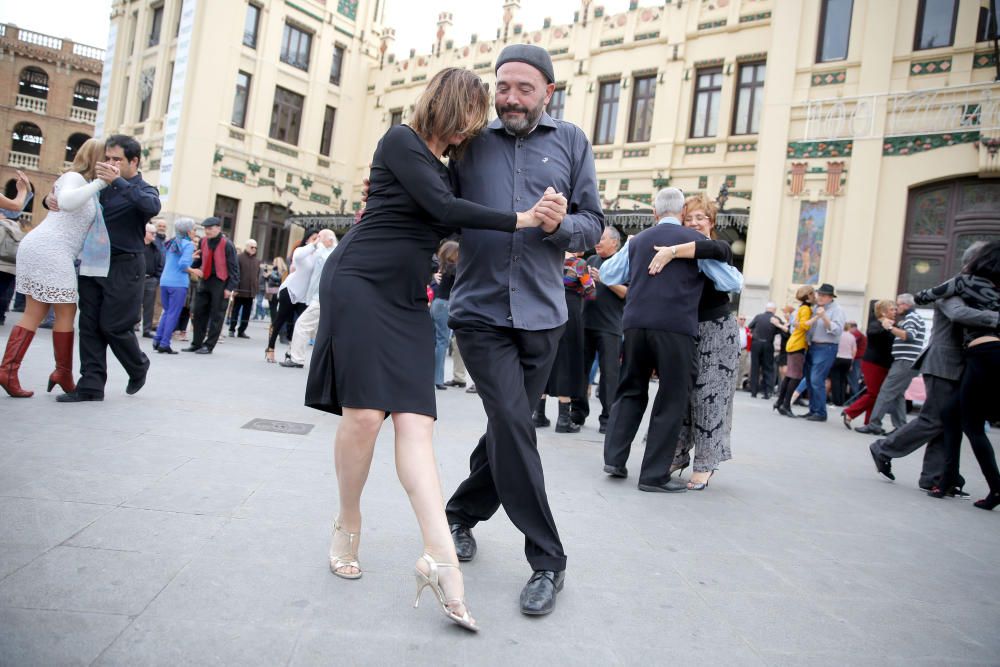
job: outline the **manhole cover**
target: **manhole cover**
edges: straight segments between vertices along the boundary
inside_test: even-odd
[[[296,435],[306,435],[311,431],[314,426],[313,424],[264,419],[257,419],[251,420],[241,428],[247,429]]]

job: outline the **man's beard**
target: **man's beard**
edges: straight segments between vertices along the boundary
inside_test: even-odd
[[[496,105],[496,109],[498,116],[505,128],[507,132],[516,136],[525,136],[535,127],[545,107],[545,101],[543,97],[538,106],[533,109],[518,105],[510,105],[504,106]],[[504,113],[513,111],[521,112],[525,115],[519,118],[513,118],[505,117]]]

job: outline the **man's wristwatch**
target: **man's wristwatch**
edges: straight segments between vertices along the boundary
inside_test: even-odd
[[[675,246],[670,246],[670,249],[672,253],[672,257],[675,258],[677,254]]]

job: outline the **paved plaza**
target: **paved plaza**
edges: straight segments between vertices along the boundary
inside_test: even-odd
[[[931,499],[916,488],[920,455],[895,462],[896,484],[876,476],[864,436],[847,432],[837,420],[817,424],[777,417],[767,402],[737,395],[732,461],[723,465],[706,492],[649,495],[635,489],[641,446],[633,448],[629,480],[612,480],[602,473],[602,440],[594,417],[577,436],[538,431],[549,496],[569,558],[566,585],[553,616],[529,619],[518,612],[518,594],[529,575],[519,534],[502,513],[475,529],[480,554],[464,567],[468,601],[483,630],[475,636],[447,622],[427,596],[414,611],[412,566],[422,550],[416,523],[393,470],[391,422],[381,433],[364,501],[363,579],[348,582],[330,574],[326,560],[330,523],[337,509],[331,445],[338,419],[302,406],[305,372],[263,363],[263,325],[254,325],[251,341],[228,339],[210,356],[153,354],[148,384],[137,396],[125,396],[126,377],[113,359],[104,403],[61,405],[43,391],[52,360],[49,332],[39,331],[20,378],[37,396],[23,401],[0,397],[0,665],[616,665],[680,663],[718,665],[999,665],[1000,655],[1000,513],[977,510],[968,501]],[[469,452],[486,424],[479,397],[453,389],[438,393],[437,451],[446,495],[465,477]],[[254,418],[314,425],[306,435],[243,429]],[[986,495],[986,484],[967,448],[963,467],[973,499]]]

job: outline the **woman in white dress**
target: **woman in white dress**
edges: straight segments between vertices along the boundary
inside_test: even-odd
[[[96,217],[98,204],[95,195],[108,184],[96,177],[96,166],[104,157],[104,141],[91,138],[81,146],[70,169],[55,182],[54,191],[58,198],[60,209],[49,213],[43,222],[24,237],[19,246],[16,258],[16,290],[26,295],[25,310],[18,324],[12,329],[0,367],[0,385],[11,397],[24,398],[32,396],[33,392],[21,388],[18,377],[19,367],[39,325],[48,313],[50,306],[56,312],[52,335],[56,369],[49,377],[48,392],[57,384],[67,393],[75,390],[72,373],[74,326],[78,293],[75,260],[82,250],[86,236]]]

